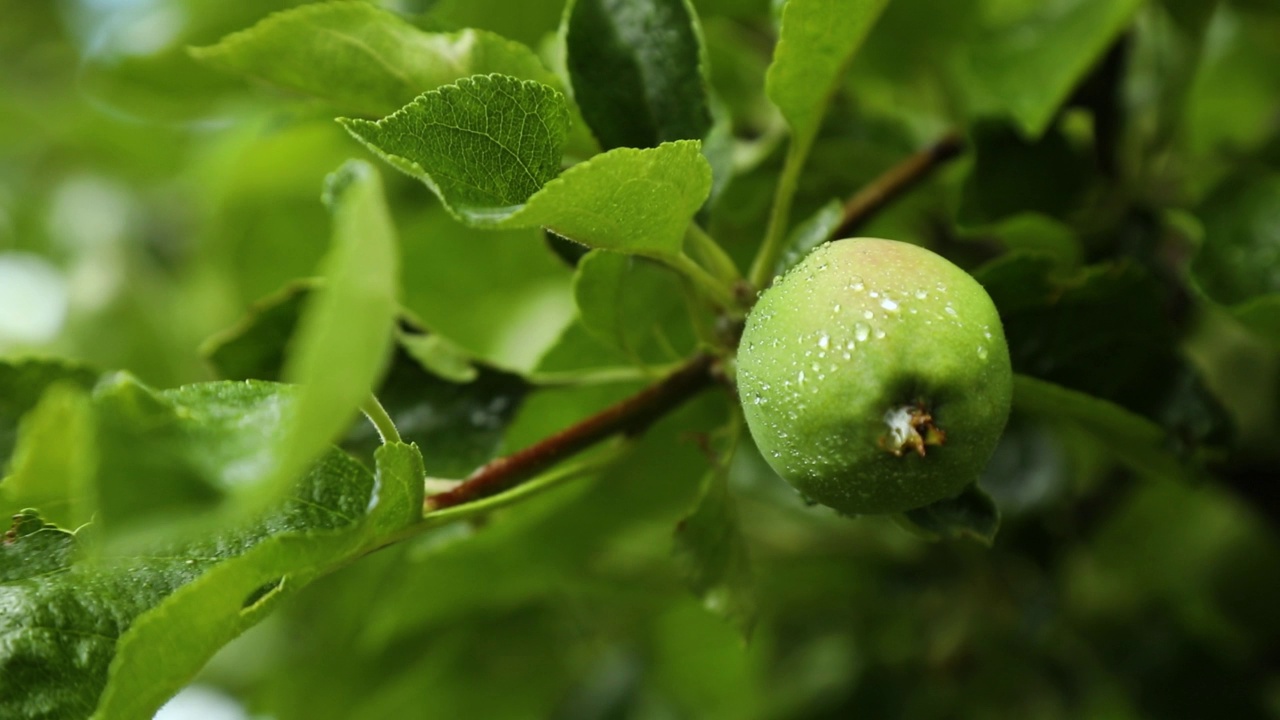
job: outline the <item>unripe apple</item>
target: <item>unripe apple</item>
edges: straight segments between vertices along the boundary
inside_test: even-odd
[[[954,496],[975,481],[992,454],[1008,417],[1012,392],[1010,359],[998,312],[984,289],[969,274],[935,253],[915,245],[883,239],[855,238],[823,244],[763,293],[748,317],[739,348],[737,376],[740,397],[750,432],[768,464],[807,498],[849,515],[901,512]]]

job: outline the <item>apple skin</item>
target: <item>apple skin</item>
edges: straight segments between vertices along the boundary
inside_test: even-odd
[[[998,312],[987,293],[973,277],[937,254],[916,245],[884,239],[854,238],[825,243],[764,292],[748,316],[738,351],[737,378],[740,398],[750,432],[768,464],[807,498],[849,515],[903,512],[957,495],[978,477],[996,447],[1008,417],[1013,390],[1010,359]]]

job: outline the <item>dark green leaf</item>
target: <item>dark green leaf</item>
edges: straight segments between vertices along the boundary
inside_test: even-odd
[[[94,420],[87,393],[82,389],[64,382],[54,385],[45,393],[38,406],[24,418],[9,474],[0,481],[0,518],[8,517],[25,508],[39,508],[46,519],[63,528],[77,528],[90,520],[94,509],[91,488],[95,470],[95,435]]]
[[[934,540],[945,540],[972,539],[988,547],[993,545],[1000,523],[1000,514],[994,500],[975,484],[968,485],[960,494],[902,514],[899,519],[908,528]]]
[[[1020,212],[1006,217],[1001,221],[980,227],[967,229],[966,236],[971,239],[993,239],[1014,253],[1048,256],[1053,259],[1059,267],[1072,268],[1079,266],[1083,258],[1083,249],[1081,241],[1076,232],[1067,224],[1035,212]]]
[[[1275,135],[1274,125],[1269,120],[1280,108],[1280,49],[1274,39],[1280,28],[1280,14],[1274,13],[1274,3],[1266,2],[1250,7],[1241,2],[1222,2],[1210,24],[1205,54],[1193,83],[1185,115],[1188,139],[1192,152],[1222,154],[1232,158],[1247,157]]]
[[[1034,140],[1026,140],[1011,126],[1001,122],[984,121],[975,125],[970,133],[976,159],[973,168],[964,185],[958,220],[967,225],[981,225],[1026,212],[1034,212],[1060,219],[1080,208],[1093,175],[1092,159],[1083,151],[1072,145],[1061,131],[1053,129]]]
[[[1171,439],[1169,433],[1153,422],[1108,401],[1024,375],[1015,375],[1013,403],[1016,409],[1048,420],[1069,422],[1086,431],[1093,439],[1136,473],[1155,479],[1179,479],[1188,481],[1198,476],[1198,469],[1171,450]]]
[[[1204,240],[1192,267],[1197,282],[1214,301],[1233,308],[1242,321],[1272,341],[1280,340],[1275,331],[1280,324],[1280,315],[1276,314],[1280,299],[1280,174],[1247,173],[1227,180],[1208,197],[1199,211],[1204,225]]]
[[[617,147],[650,148],[666,141],[703,138],[712,126],[703,74],[701,42],[693,9],[686,0],[573,0],[565,14],[567,65],[581,111],[605,150]]]
[[[786,250],[783,254],[774,274],[780,275],[798,263],[819,245],[831,239],[833,234],[840,226],[844,218],[843,203],[838,200],[832,200],[818,209],[815,213],[795,227],[786,240]]]
[[[284,597],[292,594],[318,575],[362,551],[372,539],[363,519],[369,506],[404,509],[404,500],[395,497],[411,481],[412,461],[405,451],[395,450],[396,460],[379,468],[380,483],[358,463],[335,450],[324,457],[281,504],[242,528],[227,528],[192,543],[159,547],[139,555],[119,556],[86,551],[92,540],[44,525],[36,517],[24,516],[0,545],[0,595],[7,610],[0,618],[0,716],[31,718],[148,718],[222,645],[259,620]]]
[[[675,537],[675,557],[687,584],[708,609],[732,622],[746,640],[750,638],[756,617],[756,601],[755,583],[747,546],[733,498],[729,492],[727,472],[713,470],[704,480],[701,494],[692,512],[678,524]]]
[[[1181,445],[1190,449],[1202,444],[1225,444],[1230,434],[1230,420],[1193,365],[1181,354],[1177,331],[1168,315],[1161,289],[1154,279],[1135,265],[1096,266],[1076,271],[1060,269],[1051,257],[1012,254],[985,267],[976,274],[999,308],[1015,372],[1033,376],[1114,402],[1166,426]],[[1126,347],[1126,353],[1115,353],[1115,347]]]
[[[406,443],[415,443],[425,453],[425,471],[434,477],[460,478],[494,456],[510,423],[532,386],[515,374],[470,359],[438,335],[402,330],[387,371],[376,393]],[[241,322],[207,342],[205,348],[212,364],[222,377],[238,380],[278,378],[286,343],[294,331],[311,286],[300,283],[261,301]],[[348,430],[342,445],[357,456],[371,462],[382,443],[373,424],[357,421]],[[422,362],[423,345],[435,345],[430,364]],[[441,362],[450,366],[447,372],[441,372]]]
[[[1274,344],[1280,344],[1280,295],[1269,295],[1236,306],[1233,310],[1235,317],[1244,325],[1259,336],[1267,339]]]
[[[1025,136],[1036,139],[1047,129],[1059,106],[1066,100],[1072,89],[1102,55],[1129,22],[1140,5],[1140,0],[1068,0],[1064,2],[1044,3],[1037,0],[1019,0],[1004,2],[983,2],[986,22],[983,29],[966,47],[966,77],[977,112],[1012,116]]]
[[[405,442],[415,443],[422,450],[426,474],[440,478],[460,478],[494,457],[501,445],[506,431],[531,389],[530,384],[518,375],[478,363],[473,365],[476,373],[474,379],[464,383],[448,380],[426,370],[405,351],[395,353],[392,364],[377,394]],[[370,457],[380,445],[378,435],[370,423],[356,423],[342,444],[359,457]]]
[[[93,386],[100,374],[82,365],[62,360],[25,359],[0,361],[0,468],[8,463],[16,442],[19,422],[26,413],[36,406],[45,390],[56,383],[64,383],[87,390]]]
[[[315,281],[299,281],[290,284],[273,294],[254,303],[238,323],[207,339],[201,346],[201,353],[213,368],[218,377],[226,379],[256,379],[272,381],[280,380],[285,361],[288,340],[292,337],[309,295],[316,287]]]

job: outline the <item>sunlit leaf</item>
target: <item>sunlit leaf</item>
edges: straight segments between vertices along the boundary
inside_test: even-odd
[[[425,182],[459,218],[480,225],[496,225],[558,173],[563,143],[569,126],[564,96],[546,85],[502,75],[490,75],[463,79],[423,95],[379,122],[345,119],[341,123],[358,139],[397,168]]]
[[[344,1],[308,4],[271,15],[253,27],[227,36],[215,45],[192,50],[198,59],[289,89],[326,99],[348,113],[379,116],[392,112],[421,93],[475,74],[500,73],[555,86],[560,82],[528,47],[488,32],[469,29],[453,33],[426,33],[393,13],[369,3]]]
[[[859,0],[840,2],[836,0],[789,0],[783,7],[780,36],[766,78],[766,93],[790,124],[794,144],[803,147],[810,146],[841,75],[889,0]]]
[[[530,384],[518,375],[472,359],[441,336],[402,328],[387,370],[375,392],[405,442],[413,442],[425,452],[425,471],[435,477],[460,478],[493,457],[504,437],[505,430],[531,390]],[[280,378],[287,341],[295,332],[300,314],[314,288],[312,283],[295,284],[257,303],[239,323],[205,342],[205,352],[220,377],[237,380],[251,379],[272,380]],[[383,441],[369,422],[354,422],[342,440],[342,447],[371,464]]]
[[[19,422],[26,413],[36,406],[45,390],[54,384],[63,383],[86,390],[92,387],[100,374],[78,363],[51,359],[0,360],[0,468],[7,464],[17,439]]]
[[[467,79],[419,97],[415,102],[381,121],[342,120],[352,134],[393,165],[427,184],[459,219],[478,227],[500,228],[543,227],[583,245],[666,258],[678,256],[687,224],[710,192],[711,172],[695,141],[678,141],[647,149],[617,148],[573,167],[556,177],[565,128],[563,97],[546,86],[496,75]]]
[[[269,497],[292,482],[293,477],[346,431],[361,405],[377,385],[389,360],[398,308],[399,261],[396,234],[382,194],[382,184],[376,171],[365,162],[353,161],[329,177],[325,197],[334,214],[333,244],[322,268],[323,289],[308,300],[287,358],[282,378],[300,385],[296,408],[278,467],[254,492],[259,497]]]
[[[675,361],[689,351],[688,322],[679,279],[667,269],[645,260],[603,250],[595,250],[584,257],[577,269],[574,286],[575,296],[583,326],[599,339],[628,356],[637,359]]]
[[[74,529],[89,521],[94,511],[91,483],[94,475],[96,443],[94,421],[87,392],[72,385],[59,383],[50,388],[35,409],[25,417],[8,476],[0,480],[0,517],[10,517],[25,508],[39,508],[44,518],[60,527]]]
[[[678,523],[676,534],[675,556],[687,583],[707,608],[731,621],[745,638],[749,639],[756,619],[755,583],[748,551],[734,500],[729,491],[726,472],[710,472],[703,483],[702,492],[692,512]]]

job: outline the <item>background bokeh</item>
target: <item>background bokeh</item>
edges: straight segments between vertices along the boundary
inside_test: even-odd
[[[1176,450],[1217,452],[1211,471],[1195,483],[1139,476],[1087,433],[1051,417],[1016,414],[983,482],[1005,515],[996,545],[924,542],[883,518],[849,520],[802,504],[746,446],[734,458],[730,476],[754,563],[759,618],[750,641],[686,590],[671,559],[672,529],[693,503],[707,461],[693,433],[724,426],[730,408],[721,395],[706,396],[655,427],[615,469],[532,500],[486,524],[452,526],[373,555],[320,581],[222,652],[161,717],[383,718],[388,717],[566,718],[1207,718],[1280,718],[1280,44],[1280,5],[1270,0],[1150,0],[1112,18],[1103,0],[895,0],[851,68],[812,155],[796,206],[801,219],[952,128],[965,130],[971,152],[864,229],[938,248],[989,283],[1010,329],[1016,368],[1111,399],[1163,424]],[[0,355],[55,355],[132,373],[157,388],[214,378],[200,343],[294,279],[311,275],[328,244],[330,221],[319,199],[324,175],[364,150],[334,123],[334,109],[202,66],[186,53],[297,2],[242,0],[0,0]],[[573,273],[535,232],[480,233],[453,222],[424,187],[382,168],[402,242],[404,305],[427,327],[483,359],[516,371],[590,366],[597,358],[573,343]],[[782,154],[780,121],[761,92],[776,22],[768,0],[699,0],[718,113],[734,135],[736,168],[707,223],[744,266],[760,237]],[[386,4],[428,30],[483,26],[551,54],[560,0],[409,0]],[[503,442],[518,449],[634,388],[625,385],[545,390],[529,397]],[[1040,120],[1027,108],[1038,78],[1049,84],[1084,41],[1103,44],[1074,77],[1066,105]],[[1009,251],[1037,251],[1046,263],[987,265]],[[1050,303],[1024,289],[1045,286]]]

